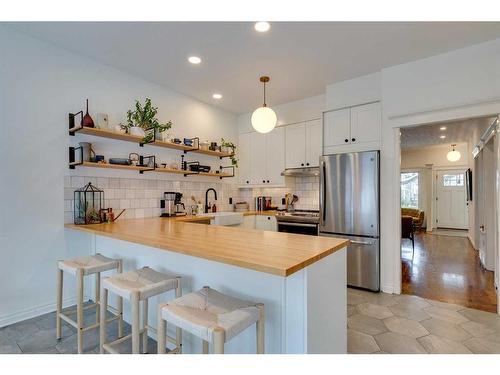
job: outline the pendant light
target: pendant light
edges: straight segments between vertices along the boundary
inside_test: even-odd
[[[455,162],[459,160],[460,160],[461,156],[460,152],[456,150],[455,151],[456,144],[452,144],[452,150],[447,153],[447,160],[451,162]]]
[[[262,76],[259,81],[263,83],[263,94],[264,101],[263,106],[256,109],[253,113],[251,117],[251,122],[253,127],[257,132],[262,133],[267,133],[274,129],[276,125],[277,121],[277,117],[274,111],[266,105],[265,88],[266,83],[269,82],[270,78],[266,76]]]

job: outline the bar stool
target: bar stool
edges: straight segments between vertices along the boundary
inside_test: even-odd
[[[111,342],[106,342],[106,323],[102,321],[100,332],[100,352],[120,353],[113,346],[132,338],[132,354],[138,354],[140,350],[140,334],[143,334],[142,339],[143,353],[147,353],[148,330],[157,331],[148,325],[148,300],[149,298],[174,289],[177,298],[181,296],[181,278],[177,276],[173,276],[158,272],[148,266],[143,268],[119,274],[115,276],[103,279],[101,293],[101,315],[107,303],[108,295],[108,290],[130,301],[132,313],[132,330],[130,334]],[[180,340],[181,333],[180,328],[177,332],[176,339],[170,338],[171,341],[176,344],[176,351],[180,351],[181,339]],[[143,319],[142,330],[139,326],[139,304],[141,300],[143,303]]]
[[[104,311],[102,316],[106,321],[106,304],[101,311],[99,308],[100,301],[100,283],[101,277],[99,273],[116,269],[120,274],[122,270],[122,261],[118,259],[107,258],[99,253],[95,255],[65,260],[58,261],[57,282],[56,326],[56,336],[58,340],[61,338],[61,319],[77,329],[77,345],[79,354],[83,353],[83,332],[100,326],[100,312]],[[67,316],[76,310],[69,311],[64,314],[62,312],[63,280],[63,273],[66,272],[76,277],[77,285],[77,295],[76,322]],[[95,274],[95,303],[84,306],[84,286],[83,284],[84,276]],[[96,307],[96,323],[90,326],[84,327],[83,318],[83,311]],[[116,312],[116,316],[108,320],[108,322],[118,319],[119,335],[123,335],[122,302],[120,298],[119,307]]]
[[[203,340],[203,353],[208,354],[208,344],[212,343],[214,354],[224,354],[224,344],[256,322],[257,346],[257,354],[263,354],[265,350],[264,344],[265,340],[264,323],[264,305],[260,303],[254,303],[234,298],[223,294],[205,285],[201,290],[191,293],[159,306],[157,334],[158,340],[158,354],[166,353],[166,324],[169,322]]]

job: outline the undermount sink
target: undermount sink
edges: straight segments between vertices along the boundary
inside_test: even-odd
[[[198,216],[211,217],[210,224],[213,225],[220,225],[224,226],[237,225],[243,222],[243,213],[227,212],[218,212],[214,213],[203,213]]]

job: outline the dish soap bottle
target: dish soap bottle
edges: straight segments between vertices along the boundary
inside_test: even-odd
[[[212,206],[212,208],[211,212],[213,213],[217,212],[217,208],[215,202],[214,202]]]

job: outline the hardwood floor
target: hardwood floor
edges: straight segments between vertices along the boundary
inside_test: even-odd
[[[496,312],[497,306],[496,291],[494,287],[494,276],[493,272],[482,269],[480,265],[479,257],[467,238],[417,233],[415,237],[415,254],[412,262],[412,246],[410,240],[402,240],[402,293],[416,295],[421,297],[464,306],[490,312]]]

